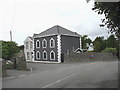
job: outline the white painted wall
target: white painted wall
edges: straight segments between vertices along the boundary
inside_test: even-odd
[[[88,43],[88,50],[86,51],[93,51],[94,49],[94,47],[92,43],[90,43],[90,46]]]
[[[34,61],[34,58],[33,47],[31,49],[30,45],[31,43],[29,42],[32,42],[32,45],[35,45],[33,43],[33,39],[32,41],[29,37],[27,37],[24,42],[24,50],[26,61],[31,61],[29,62]],[[31,53],[30,54],[30,60],[27,59],[27,52]],[[28,50],[26,47],[26,42],[28,42]],[[32,53],[33,53],[33,54],[32,55]]]

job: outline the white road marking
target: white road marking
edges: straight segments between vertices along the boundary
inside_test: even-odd
[[[16,77],[6,77],[8,78],[4,78],[7,79],[11,79]]]
[[[7,79],[11,79],[17,77],[22,77],[27,75],[19,75],[21,76],[16,76],[4,78],[2,78],[6,80]]]
[[[27,75],[21,75],[17,77],[23,77]]]
[[[62,79],[56,81],[43,87],[41,88],[46,88],[52,85],[64,80],[71,77],[76,75],[77,74],[73,74],[71,75],[66,77]]]

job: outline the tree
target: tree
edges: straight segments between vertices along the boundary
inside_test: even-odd
[[[2,58],[5,59],[10,59],[14,54],[19,52],[20,50],[17,44],[18,43],[16,43],[12,41],[0,41],[0,43],[2,43],[2,45],[0,47],[1,49],[2,47]]]
[[[94,47],[94,51],[96,52],[100,52],[106,48],[106,40],[104,40],[104,37],[95,37],[97,38],[93,41]]]
[[[120,6],[119,5],[120,3],[116,2],[95,2],[94,6],[95,7],[91,9],[96,11],[94,12],[98,12],[98,14],[104,14],[105,15],[105,19],[102,19],[102,23],[104,24],[99,25],[104,27],[105,26],[109,29],[112,34],[114,31],[118,38],[119,36],[120,38],[120,21],[119,23],[120,17],[120,13],[119,15],[120,9],[119,11]]]
[[[22,46],[19,46],[20,50],[24,50],[24,45],[20,45]]]
[[[104,26],[102,27],[106,26],[112,34],[114,32],[116,35],[118,39],[118,50],[117,48],[118,52],[118,58],[120,58],[120,20],[119,22],[120,18],[120,13],[119,15],[120,9],[120,2],[95,2],[94,6],[95,7],[91,9],[94,10],[97,12],[99,13],[97,14],[104,14],[105,15],[105,19],[102,19],[102,22],[103,24],[99,26]]]
[[[114,35],[111,35],[107,40],[106,46],[109,48],[117,48],[118,46],[117,40],[116,39]]]
[[[87,39],[88,35],[84,35],[81,37],[82,45],[82,49],[87,49],[87,44],[86,46],[87,42],[89,44],[93,41],[89,38],[88,37]]]

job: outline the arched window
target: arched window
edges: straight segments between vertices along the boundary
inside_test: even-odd
[[[36,59],[40,59],[40,52],[38,50],[36,53]]]
[[[43,48],[47,48],[47,41],[44,39],[42,42],[42,46]]]
[[[52,37],[50,40],[50,48],[54,48],[55,46],[55,41]]]
[[[56,52],[52,51],[50,53],[50,60],[55,60],[55,53]]]
[[[38,39],[36,42],[36,48],[40,48],[40,41]]]
[[[43,53],[43,60],[47,60],[47,52],[45,50]]]

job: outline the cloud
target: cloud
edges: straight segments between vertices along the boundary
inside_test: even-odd
[[[91,7],[92,8],[94,4],[92,1],[88,3],[86,3],[86,0],[5,0],[0,4],[0,8],[2,8],[2,16],[0,16],[2,19],[2,23],[0,23],[2,28],[1,30],[0,37],[3,40],[9,40],[9,34],[10,30],[12,30],[13,36],[13,40],[17,42],[20,46],[21,44],[22,46],[23,42],[27,36],[32,36],[34,32],[35,33],[39,33],[55,25],[60,25],[70,30],[77,32],[82,35],[86,34],[92,36],[90,37],[94,37],[100,34],[100,33],[103,34],[107,32],[100,30],[99,25],[101,21],[102,20],[100,19],[105,17],[103,15],[99,15],[93,11],[92,11]]]

